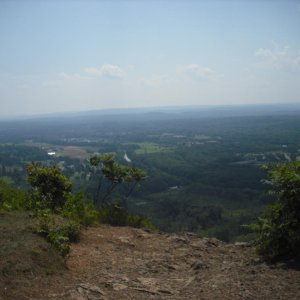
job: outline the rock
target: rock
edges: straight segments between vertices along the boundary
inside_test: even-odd
[[[261,258],[258,257],[256,258],[251,259],[251,263],[254,265],[260,264],[262,262]]]
[[[198,235],[196,233],[192,232],[186,232],[185,235],[189,237],[195,237]]]
[[[121,242],[122,243],[131,247],[135,247],[135,244],[127,238],[125,237],[120,237],[118,238]]]
[[[172,295],[176,293],[173,291],[171,291],[167,289],[158,289],[157,291],[162,294],[165,294]]]
[[[86,297],[82,294],[77,291],[72,291],[72,293],[71,291],[68,299],[73,300],[86,300]]]
[[[77,290],[80,295],[86,297],[83,299],[94,300],[98,300],[105,299],[105,297],[103,297],[105,294],[104,290],[103,292],[99,287],[87,283],[77,284]],[[80,299],[82,298],[77,298]]]
[[[203,238],[203,240],[206,244],[206,245],[210,246],[214,246],[215,247],[220,246],[218,245],[224,243],[219,240],[215,238]]]
[[[129,282],[131,280],[126,276],[124,275],[120,277],[120,281],[121,280],[125,282]]]
[[[168,264],[166,265],[167,269],[172,270],[177,270],[181,268],[177,265],[173,264]]]
[[[185,288],[193,282],[196,278],[196,276],[193,276],[188,279],[183,287],[184,288]]]
[[[67,291],[67,292],[56,294],[58,293],[52,294],[48,294],[47,297],[50,298],[60,298],[68,296],[72,296],[74,292],[72,291]],[[79,298],[80,300],[80,295],[79,297],[77,293],[78,300]],[[7,289],[5,288],[4,288],[5,290]]]
[[[141,283],[143,285],[148,287],[152,287],[156,285],[157,284],[157,280],[154,278],[150,278],[141,277],[137,278],[137,281]]]
[[[191,266],[192,271],[193,270],[196,270],[207,269],[208,267],[203,261],[199,260],[195,261]]]
[[[221,269],[222,271],[226,270],[230,270],[231,269],[230,265],[228,261],[224,261],[223,260]]]
[[[188,243],[188,239],[182,236],[174,235],[176,236],[172,236],[167,239],[169,239],[173,242],[182,244],[186,244]]]
[[[133,262],[133,259],[130,257],[125,257],[124,260],[125,262],[129,263]]]
[[[159,291],[147,289],[135,287],[133,287],[133,289],[141,292],[145,292],[153,295],[161,295],[161,293],[157,292]]]
[[[142,233],[137,236],[139,238],[151,238],[151,235],[148,233]]]
[[[112,286],[113,290],[117,291],[122,290],[128,288],[128,286],[124,284],[120,283],[114,283]]]

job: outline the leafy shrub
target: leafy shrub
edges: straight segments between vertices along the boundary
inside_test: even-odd
[[[125,226],[127,225],[127,221],[128,213],[126,209],[120,206],[120,204],[116,203],[110,203],[112,204],[107,204],[102,206],[99,210],[99,219],[100,223],[109,224],[113,226]]]
[[[24,191],[14,188],[11,183],[6,180],[2,179],[0,179],[0,208],[4,209],[5,210],[16,210],[23,211],[27,209],[28,209],[28,205],[29,199],[28,195]]]
[[[98,219],[98,212],[96,211],[94,206],[84,193],[79,192],[79,193],[69,195],[60,213],[61,213],[62,216],[81,224],[85,226],[88,226],[97,223]]]
[[[68,221],[67,223],[62,225],[59,229],[59,231],[60,233],[68,238],[68,241],[74,243],[79,242],[80,234],[80,224],[74,221]]]
[[[59,167],[55,166],[47,167],[42,166],[36,163],[33,163],[27,166],[28,181],[31,186],[33,190],[33,200],[39,201],[35,204],[51,209],[53,211],[57,211],[57,209],[63,207],[64,203],[66,202],[67,198],[71,191],[72,185],[68,178],[63,175]]]
[[[38,233],[45,237],[58,251],[64,258],[68,254],[70,249],[69,244],[71,242],[78,242],[80,233],[80,225],[74,221],[67,221],[52,213],[48,208],[47,210],[43,210],[39,211],[38,220],[39,225]]]
[[[259,219],[258,223],[250,225],[258,233],[256,241],[258,253],[259,253],[271,260],[291,258],[300,259],[300,161],[296,162],[288,163],[266,167],[266,171],[268,172],[269,180],[265,182],[272,186],[270,192],[278,199],[275,203],[269,207],[263,217]]]
[[[111,203],[102,206],[99,211],[99,219],[100,223],[109,224],[113,226],[128,226],[140,228],[146,228],[152,231],[156,230],[155,226],[147,219],[144,218],[139,215],[137,215],[131,216],[125,208],[123,207],[118,203]]]
[[[145,218],[144,218],[140,215],[138,214],[133,216],[129,215],[128,214],[127,221],[127,226],[129,226],[139,228],[145,228],[151,231],[156,231],[157,229],[154,225],[149,219]]]
[[[48,241],[57,249],[61,256],[62,255],[64,257],[68,254],[70,250],[69,241],[67,237],[63,235],[60,234],[59,231],[50,231],[47,236]]]

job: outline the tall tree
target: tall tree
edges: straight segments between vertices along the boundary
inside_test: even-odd
[[[94,167],[100,171],[97,188],[95,199],[95,205],[99,206],[109,201],[113,193],[117,187],[126,182],[128,186],[128,190],[125,196],[129,197],[133,191],[140,182],[145,179],[147,175],[145,171],[131,166],[125,166],[117,163],[113,154],[104,154],[106,155],[94,156],[90,158],[90,164]],[[105,180],[108,184],[103,184]]]

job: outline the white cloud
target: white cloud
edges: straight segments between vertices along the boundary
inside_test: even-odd
[[[218,76],[217,72],[216,72],[210,68],[202,66],[198,64],[190,64],[180,68],[179,73],[184,73],[196,78],[205,79],[215,79],[220,76]]]
[[[120,79],[124,77],[125,73],[124,72],[119,66],[110,64],[105,64],[99,68],[93,67],[86,68],[85,71],[86,72],[92,75],[103,77],[116,78]]]
[[[297,56],[291,54],[290,51],[290,47],[286,45],[287,46],[280,46],[276,43],[272,41],[273,47],[272,49],[266,49],[262,48],[258,49],[255,53],[256,56],[261,58],[261,64],[264,65],[268,66],[274,69],[280,69],[284,67],[294,67],[300,65],[300,51]]]
[[[255,54],[256,56],[260,56],[265,57],[272,59],[276,59],[276,57],[275,52],[274,54],[271,50],[267,49],[263,49],[261,48],[257,50]]]

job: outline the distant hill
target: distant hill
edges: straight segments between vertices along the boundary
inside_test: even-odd
[[[86,111],[68,112],[61,112],[45,114],[31,115],[8,116],[0,115],[0,121],[36,120],[49,119],[64,119],[65,121],[75,119],[82,119],[100,117],[105,120],[116,117],[122,120],[127,120],[131,118],[135,119],[139,119],[139,115],[147,118],[145,119],[160,119],[182,117],[219,117],[249,116],[290,115],[300,114],[300,104],[296,103],[278,104],[244,105],[216,105],[182,106],[160,107],[123,108],[113,109],[107,109]]]

